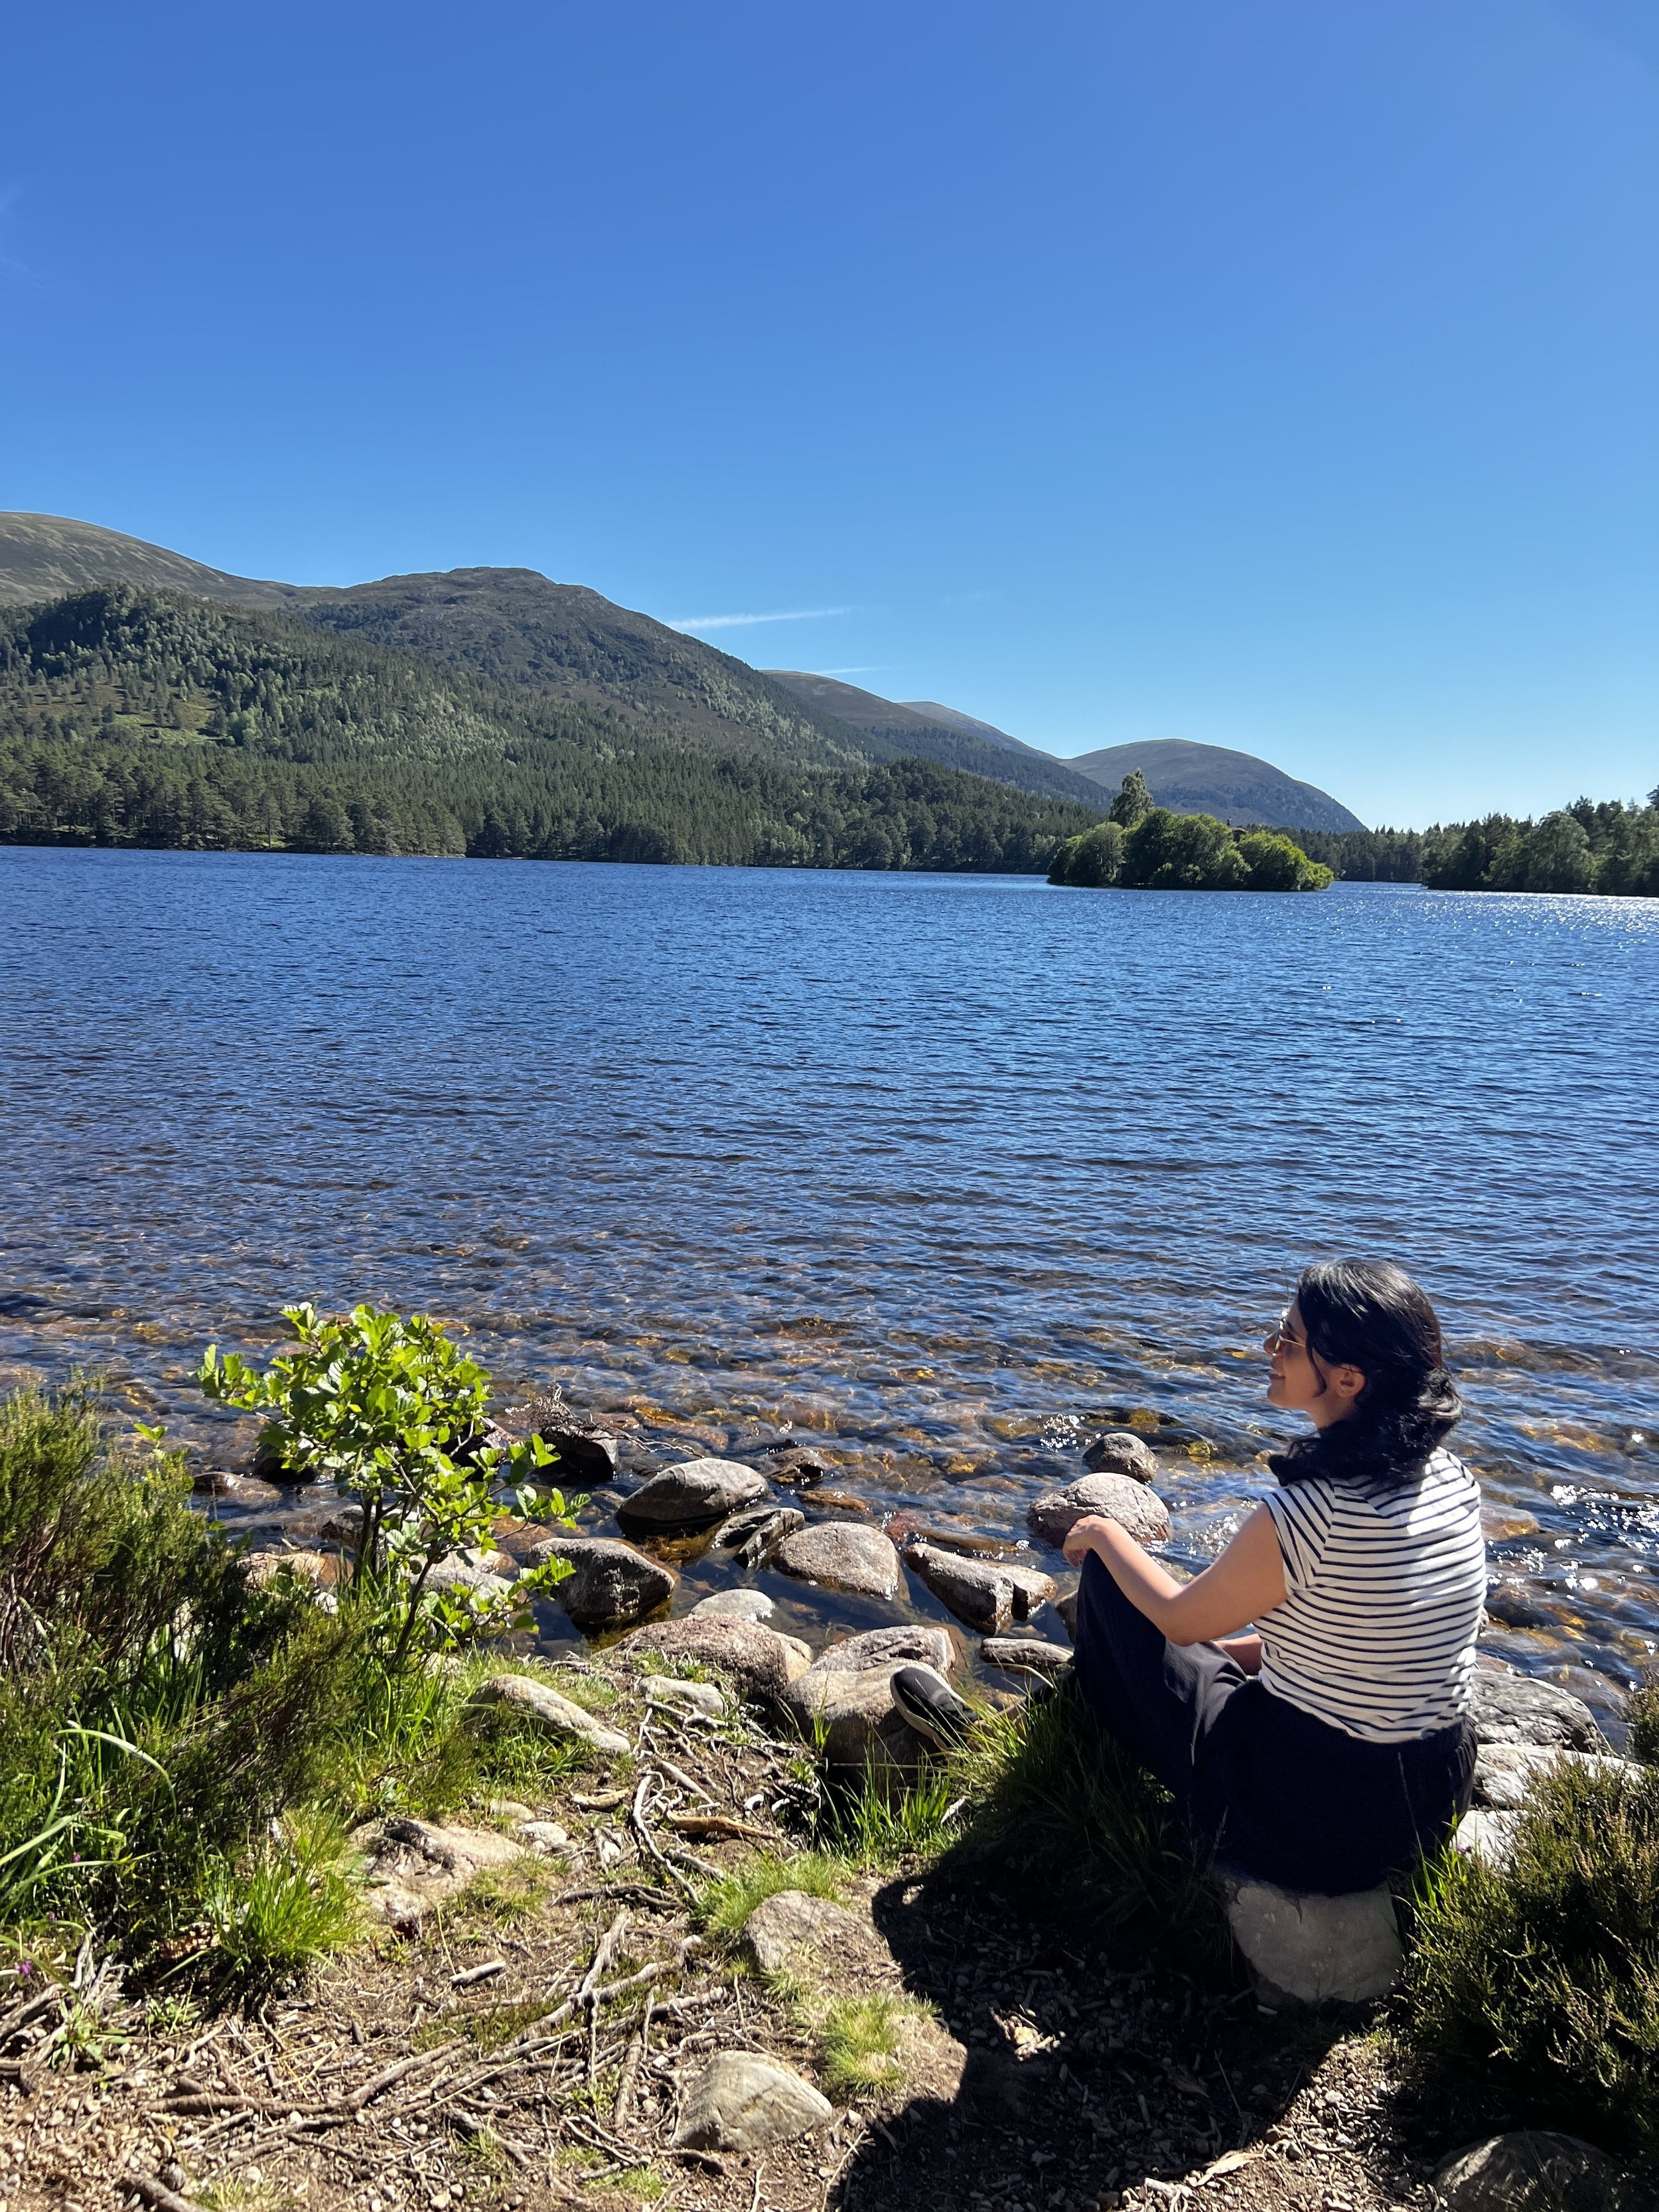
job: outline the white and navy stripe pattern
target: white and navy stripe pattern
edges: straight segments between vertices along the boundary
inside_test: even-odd
[[[1478,1484],[1459,1458],[1442,1449],[1431,1457],[1419,1479],[1404,1484],[1319,1476],[1282,1487],[1267,1497],[1283,1559],[1288,1599],[1257,1621],[1262,1648],[1261,1679],[1267,1691],[1352,1736],[1376,1742],[1408,1741],[1455,1724],[1467,1711],[1487,1578]]]

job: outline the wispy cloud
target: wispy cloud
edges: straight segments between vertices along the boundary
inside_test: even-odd
[[[826,678],[836,678],[845,677],[858,673],[881,672],[884,663],[830,668],[823,668],[812,672]]]
[[[685,632],[716,630],[765,624],[824,619],[849,614],[856,611],[848,605],[775,612],[742,613],[681,618],[670,621],[666,626]]]
[[[0,191],[0,276],[17,279],[36,289],[44,289],[40,276],[27,264],[5,250],[5,241],[11,227],[11,218],[21,198],[21,188],[13,185]]]

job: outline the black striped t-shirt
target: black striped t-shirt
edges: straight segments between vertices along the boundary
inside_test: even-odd
[[[1478,1485],[1461,1460],[1443,1449],[1431,1456],[1419,1479],[1403,1485],[1314,1476],[1267,1496],[1283,1559],[1288,1598],[1257,1621],[1262,1648],[1261,1680],[1272,1693],[1358,1738],[1380,1742],[1407,1741],[1453,1724],[1466,1714],[1487,1578]]]

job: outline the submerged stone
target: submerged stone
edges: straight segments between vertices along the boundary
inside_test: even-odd
[[[1144,1483],[1154,1482],[1160,1470],[1158,1460],[1143,1439],[1133,1431],[1116,1430],[1097,1432],[1086,1440],[1082,1452],[1085,1465],[1092,1471],[1117,1473]]]

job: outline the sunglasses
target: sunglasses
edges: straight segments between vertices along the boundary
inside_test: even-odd
[[[1265,1346],[1270,1356],[1276,1356],[1281,1350],[1306,1349],[1306,1339],[1292,1334],[1288,1327],[1288,1308],[1265,1339]]]

